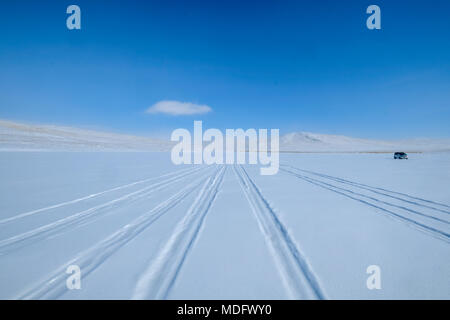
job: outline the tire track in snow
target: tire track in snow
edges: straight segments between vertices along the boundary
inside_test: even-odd
[[[276,263],[285,287],[288,291],[289,295],[294,299],[325,299],[325,295],[317,279],[306,258],[300,251],[276,213],[267,200],[242,166],[238,167],[234,165],[234,170],[244,193],[245,194],[254,214],[271,253]]]
[[[446,220],[430,215],[399,205],[394,204],[380,199],[376,198],[348,189],[341,187],[336,186],[332,184],[326,182],[302,175],[302,176],[317,182],[349,193],[358,196],[374,201],[393,207],[401,209],[413,214],[414,214],[427,218],[434,220],[438,222],[450,225],[450,222]],[[284,171],[287,172],[291,172],[292,174],[292,171],[286,170]],[[303,170],[298,170],[301,171]]]
[[[311,174],[328,179],[333,180],[340,183],[350,185],[356,187],[378,194],[392,198],[398,200],[421,207],[426,208],[447,214],[450,214],[450,211],[419,203],[416,201],[420,201],[449,208],[450,206],[440,203],[433,201],[411,196],[406,194],[381,188],[375,187],[341,178],[328,175],[311,171],[298,168],[290,165],[282,164],[282,166],[286,167],[303,172]],[[407,198],[415,200],[415,201],[405,199],[398,196],[394,196],[393,194],[400,195]]]
[[[68,266],[73,265],[78,265],[82,272],[83,280],[90,274],[107,260],[111,256],[126,244],[131,241],[150,226],[163,215],[171,209],[180,203],[188,196],[198,189],[201,184],[206,178],[202,177],[183,188],[178,192],[159,204],[151,210],[135,219],[95,245],[88,249],[80,253],[74,258],[56,270],[43,281],[19,295],[16,299],[56,299],[68,291],[66,284],[66,280],[68,276],[65,272]]]
[[[319,180],[314,179],[289,170],[287,169],[279,168],[284,172],[315,185],[326,189],[362,203],[380,210],[388,216],[395,218],[409,226],[413,227],[418,230],[422,231],[438,239],[450,242],[450,234],[444,231],[438,229],[431,226],[426,225],[420,222],[413,219],[409,218],[385,208],[362,199],[357,197],[362,195],[354,192],[350,190],[332,185]],[[384,202],[380,200],[376,200],[379,202]],[[364,195],[366,198],[368,197]]]
[[[155,177],[150,178],[119,186],[96,193],[79,198],[46,207],[34,210],[29,211],[15,215],[11,217],[5,218],[0,220],[0,225],[15,221],[23,218],[54,209],[62,207],[98,197],[105,194],[127,188],[136,185],[155,180],[174,175],[177,175],[187,171],[194,170],[189,168],[190,169],[185,169],[174,172],[172,172]]]
[[[166,299],[175,282],[184,262],[198,237],[206,216],[213,204],[220,190],[220,188],[226,169],[223,165],[216,173],[205,182],[199,194],[183,219],[176,226],[173,234],[154,260],[150,264],[141,275],[136,285],[132,299]]]
[[[147,196],[152,193],[161,189],[167,187],[200,170],[204,170],[204,168],[197,168],[186,172],[182,173],[163,181],[151,185],[136,191],[124,195],[120,197],[107,202],[76,213],[45,225],[36,228],[0,241],[0,253],[6,253],[22,245],[26,245],[32,241],[41,240],[59,231],[72,227],[80,226],[85,224],[92,219],[97,218],[103,214],[107,213],[109,210],[118,208]]]

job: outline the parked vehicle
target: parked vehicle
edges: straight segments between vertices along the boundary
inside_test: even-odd
[[[394,159],[408,159],[408,155],[404,152],[395,152],[394,155]]]

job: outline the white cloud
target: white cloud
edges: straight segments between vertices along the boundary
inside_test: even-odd
[[[188,102],[172,101],[166,100],[164,101],[160,101],[156,103],[146,110],[146,113],[155,114],[160,113],[167,114],[175,116],[185,115],[204,114],[212,111],[211,107],[207,105],[200,105]]]

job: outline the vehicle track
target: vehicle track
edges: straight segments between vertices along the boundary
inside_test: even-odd
[[[124,195],[120,197],[104,203],[76,213],[58,220],[36,228],[0,241],[0,253],[6,253],[18,247],[26,245],[32,242],[46,238],[51,235],[71,227],[72,228],[84,225],[96,218],[97,218],[113,209],[132,203],[142,198],[146,197],[150,194],[161,189],[169,186],[200,170],[204,170],[204,168],[197,168],[174,176],[166,180],[156,183],[136,191]]]
[[[255,216],[261,231],[272,255],[276,263],[285,287],[292,299],[325,299],[325,295],[317,279],[306,258],[299,249],[291,237],[288,231],[281,221],[276,213],[267,200],[242,166],[234,166],[234,170],[243,191]]]
[[[138,280],[133,294],[132,299],[166,299],[178,276],[184,262],[198,237],[206,216],[210,210],[220,190],[224,175],[226,170],[226,166],[221,166],[214,175],[205,182],[199,194],[185,216],[176,226],[173,233],[168,241],[156,257],[143,272]]]
[[[362,203],[380,210],[385,214],[398,220],[421,231],[423,231],[432,236],[438,239],[450,242],[450,234],[447,232],[425,224],[423,223],[390,210],[360,198],[366,198],[380,203],[387,204],[387,202],[371,197],[337,186],[306,176],[284,168],[280,168],[280,170],[300,179],[301,179],[315,185],[326,189]],[[432,217],[425,214],[420,214],[429,218]],[[416,213],[410,210],[409,213]],[[392,206],[397,206],[392,204],[388,204]],[[399,207],[403,209],[405,207]],[[445,220],[444,222],[448,224]]]
[[[292,169],[311,174],[324,178],[332,180],[343,184],[350,185],[356,187],[378,194],[398,200],[421,207],[426,208],[447,214],[450,214],[450,211],[445,210],[437,208],[432,206],[417,202],[420,201],[437,205],[448,208],[450,208],[450,206],[444,204],[429,200],[408,195],[407,194],[389,190],[383,188],[375,187],[341,178],[328,175],[311,171],[298,168],[290,165],[282,164],[281,166],[287,167]],[[393,194],[399,195],[405,197],[404,199],[398,196],[394,196]],[[406,198],[417,200],[415,201],[405,199]]]
[[[159,176],[141,180],[109,189],[96,193],[79,198],[57,204],[42,208],[25,212],[6,218],[0,220],[0,225],[15,221],[30,216],[43,212],[62,207],[84,201],[86,200],[95,198],[108,193],[120,190],[136,185],[155,180],[174,175],[180,174],[184,172],[194,170],[189,168],[187,169],[179,170],[174,172],[170,172]]]
[[[317,182],[352,194],[377,202],[393,207],[401,209],[413,214],[414,214],[427,218],[440,222],[445,224],[450,225],[450,221],[446,220],[427,214],[399,205],[395,204],[370,196],[348,189],[341,187],[336,186],[332,184],[319,180],[305,176],[302,177],[307,177],[307,178]],[[287,172],[291,172],[292,171],[287,170]]]
[[[151,210],[138,217],[129,223],[125,225],[109,236],[86,250],[80,253],[74,258],[56,270],[43,281],[22,293],[15,299],[57,299],[67,291],[66,283],[67,275],[65,272],[68,266],[73,265],[78,265],[82,271],[84,279],[107,260],[111,256],[126,244],[135,238],[154,223],[159,218],[171,209],[183,201],[188,196],[198,189],[202,182],[208,178],[203,177],[191,183],[164,201],[160,203]]]

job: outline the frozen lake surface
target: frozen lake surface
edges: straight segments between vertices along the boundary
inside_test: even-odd
[[[169,153],[133,152],[0,152],[0,298],[63,299],[412,299],[450,299],[450,153],[409,154],[409,160],[394,160],[390,154],[281,154],[279,173],[273,176],[259,176],[259,166],[173,166]],[[78,265],[81,269],[81,290],[67,290],[68,265]],[[380,267],[381,289],[368,290],[366,268],[372,265]]]

